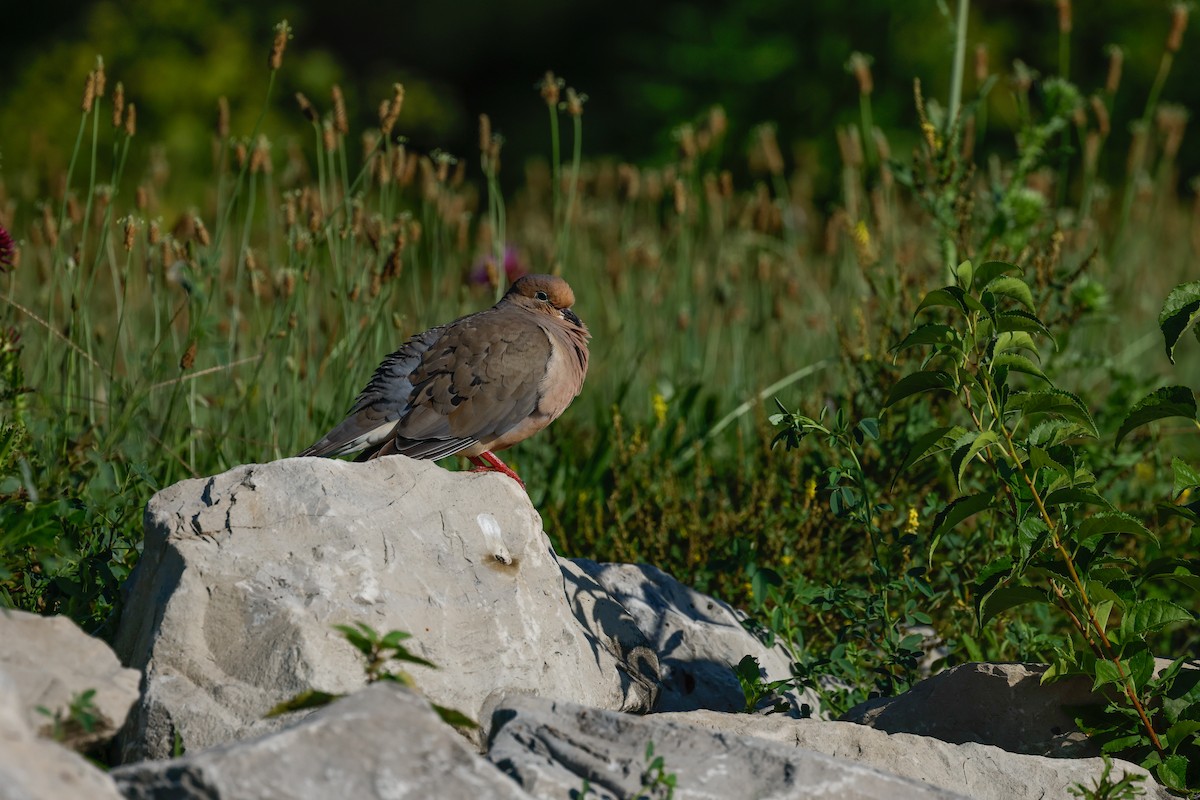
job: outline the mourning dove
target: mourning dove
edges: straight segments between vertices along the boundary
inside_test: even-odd
[[[480,470],[497,470],[524,484],[492,451],[503,450],[537,433],[562,414],[581,389],[588,367],[588,329],[571,309],[575,294],[563,278],[547,275],[527,275],[517,280],[495,306],[411,337],[383,361],[356,400],[347,418],[298,456],[337,456],[363,450],[357,461],[397,453],[420,459],[439,459],[456,454],[465,456]]]

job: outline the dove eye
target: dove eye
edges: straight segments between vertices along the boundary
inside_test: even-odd
[[[548,301],[548,294],[544,291],[537,291],[535,294],[535,298],[540,301]]]

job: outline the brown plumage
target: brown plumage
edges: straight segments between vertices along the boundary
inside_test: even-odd
[[[517,280],[496,306],[413,336],[383,361],[355,402],[347,418],[298,456],[334,456],[362,451],[357,461],[397,453],[420,459],[438,459],[457,454],[469,458],[478,468],[500,470],[525,485],[494,453],[537,433],[560,415],[581,390],[588,366],[588,330],[571,309],[575,296],[565,280],[550,275],[527,275]]]

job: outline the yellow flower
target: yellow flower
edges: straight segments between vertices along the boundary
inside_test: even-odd
[[[911,506],[908,509],[906,522],[904,526],[904,532],[910,534],[917,532],[919,525],[919,516],[916,508]]]
[[[1148,482],[1152,480],[1154,476],[1154,468],[1149,464],[1143,461],[1139,461],[1134,468],[1135,476],[1139,481]]]
[[[1183,505],[1187,504],[1192,493],[1191,488],[1185,488],[1181,493],[1177,501],[1177,505]]]
[[[859,220],[856,224],[853,231],[853,235],[856,241],[861,247],[868,247],[871,243],[871,235],[865,220]]]
[[[791,565],[793,561],[793,557],[789,554],[785,554],[780,557],[780,562],[782,566],[787,567]]]
[[[806,506],[812,502],[816,496],[817,482],[815,477],[809,477],[805,484],[805,492],[804,497]]]
[[[668,408],[668,404],[666,399],[661,393],[655,392],[652,397],[652,406],[654,415],[658,425],[664,424]]]

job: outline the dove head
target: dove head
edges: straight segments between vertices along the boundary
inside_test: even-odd
[[[556,276],[541,274],[529,274],[518,279],[507,291],[504,300],[537,313],[544,313],[582,327],[581,321],[571,309],[575,301],[574,293],[565,280]]]

